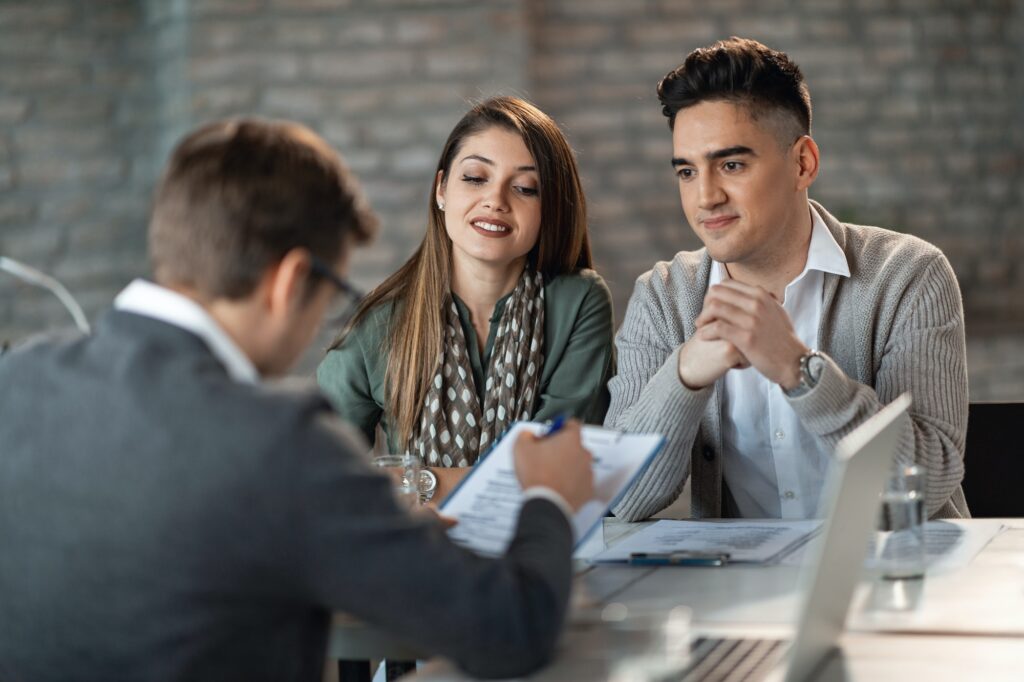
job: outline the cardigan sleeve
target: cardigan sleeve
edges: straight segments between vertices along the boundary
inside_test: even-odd
[[[788,400],[807,429],[834,447],[844,436],[902,393],[910,391],[914,403],[904,421],[896,459],[899,464],[919,463],[927,468],[927,508],[929,516],[963,516],[968,513],[959,488],[964,472],[964,452],[968,401],[965,342],[962,303],[954,273],[945,256],[937,255],[925,267],[898,303],[891,331],[884,343],[874,378],[874,389],[847,376],[834,361],[828,358],[818,383],[810,392]]]
[[[605,426],[630,432],[651,432],[663,434],[667,441],[651,464],[613,510],[616,516],[632,521],[647,518],[672,503],[679,494],[690,472],[690,454],[705,409],[712,392],[712,386],[693,392],[680,381],[677,370],[679,346],[671,347],[665,342],[666,334],[659,331],[651,281],[654,276],[641,276],[629,302],[623,324],[616,337],[618,375],[609,382],[610,404]]]

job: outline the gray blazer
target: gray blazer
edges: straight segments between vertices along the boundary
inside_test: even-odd
[[[452,659],[474,676],[507,676],[527,673],[550,659],[565,615],[571,580],[572,529],[554,503],[538,499],[524,505],[515,539],[505,558],[490,561],[454,546],[435,523],[405,515],[395,504],[388,479],[366,465],[364,441],[340,421],[315,388],[280,385],[255,386],[233,382],[202,341],[185,330],[145,317],[115,310],[99,321],[94,336],[45,340],[0,358],[0,680],[320,680],[330,610],[342,610],[379,625],[421,648]]]
[[[848,259],[850,278],[826,273],[817,348],[829,356],[817,386],[803,396],[787,400],[806,429],[830,448],[848,433],[904,391],[911,391],[914,405],[902,421],[897,461],[924,463],[928,472],[927,508],[931,517],[964,517],[969,515],[961,487],[968,401],[963,309],[955,274],[939,249],[916,237],[879,228],[840,223],[819,204],[812,202]],[[695,320],[702,309],[710,275],[711,259],[703,249],[678,253],[671,262],[662,262],[639,277],[616,341],[619,374],[609,384],[611,399],[605,425],[629,431],[651,431],[664,433],[668,442],[642,476],[614,510],[615,515],[632,520],[645,518],[668,506],[678,497],[688,478],[692,479],[691,514],[698,518],[736,515],[722,475],[721,381],[700,391],[690,391],[678,380],[678,347],[695,333]]]

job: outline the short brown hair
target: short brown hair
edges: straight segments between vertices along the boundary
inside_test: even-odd
[[[310,129],[292,122],[236,119],[209,123],[188,134],[176,147],[155,193],[149,229],[149,253],[155,278],[159,283],[189,286],[208,297],[238,299],[251,294],[265,270],[294,248],[307,248],[313,256],[330,264],[339,259],[347,237],[357,244],[369,240],[378,226],[355,179],[337,153]]]

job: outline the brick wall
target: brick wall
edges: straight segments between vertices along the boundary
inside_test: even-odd
[[[815,108],[814,135],[822,150],[823,170],[811,193],[841,219],[890,227],[932,240],[947,252],[958,274],[972,321],[980,324],[1024,319],[1024,236],[1021,213],[1024,208],[1024,56],[1023,4],[1010,2],[765,1],[757,2],[632,2],[563,0],[536,4],[533,25],[537,28],[532,75],[534,96],[569,131],[585,172],[599,261],[615,280],[616,302],[623,305],[635,275],[684,246],[698,245],[681,214],[669,165],[670,137],[654,93],[654,84],[691,49],[734,34],[755,38],[789,53],[800,64],[809,83]]]
[[[110,296],[129,274],[139,271],[138,261],[144,252],[144,233],[139,228],[151,176],[148,87],[145,67],[148,35],[141,6],[134,2],[85,3],[50,1],[29,3],[0,2],[0,253],[34,264],[60,276],[91,313],[109,303]],[[53,297],[14,286],[6,276],[0,273],[0,337],[15,337],[49,323],[64,323],[67,317]]]
[[[1024,183],[1024,5],[1010,0],[779,0],[698,2],[694,0],[498,0],[478,4],[462,0],[111,0],[102,2],[0,0],[0,252],[36,265],[62,278],[94,316],[131,277],[146,273],[144,240],[149,191],[169,148],[182,132],[202,120],[241,113],[298,119],[324,134],[357,170],[385,224],[382,238],[355,261],[353,279],[371,287],[406,258],[421,238],[430,175],[445,136],[471,100],[501,93],[527,95],[560,121],[578,152],[589,199],[595,256],[613,290],[620,318],[635,277],[657,260],[697,244],[682,215],[668,162],[671,140],[654,95],[654,83],[692,48],[732,34],[750,36],[789,52],[804,68],[815,103],[814,133],[823,151],[823,171],[812,193],[840,217],[916,233],[946,249],[960,279],[969,315],[969,338],[976,347],[997,331],[1024,329],[1024,239],[1020,228]],[[51,296],[22,288],[0,273],[0,338],[20,339],[33,330],[66,324],[66,317]],[[972,385],[998,387],[994,393],[1024,395],[1024,384],[984,379],[1001,370],[986,350],[972,353]],[[1020,346],[1015,335],[984,347]]]
[[[310,125],[341,151],[361,179],[375,209],[381,214],[385,228],[374,247],[361,253],[355,264],[354,280],[368,287],[380,281],[410,255],[422,236],[433,169],[447,134],[468,106],[467,101],[500,92],[525,94],[526,27],[520,1],[501,0],[484,3],[458,2],[433,3],[386,0],[331,2],[320,0],[290,0],[255,2],[194,0],[188,64],[193,116],[196,121],[249,112],[294,119]]]

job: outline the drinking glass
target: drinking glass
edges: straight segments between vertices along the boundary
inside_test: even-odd
[[[875,541],[875,555],[882,577],[888,579],[921,578],[925,572],[925,516],[926,472],[923,466],[915,465],[899,466],[888,481],[882,496],[881,511]]]
[[[406,509],[411,509],[420,503],[420,476],[421,466],[420,461],[417,457],[407,454],[402,455],[387,454],[374,456],[373,462],[376,467],[387,469],[394,482],[394,492],[399,505]]]

